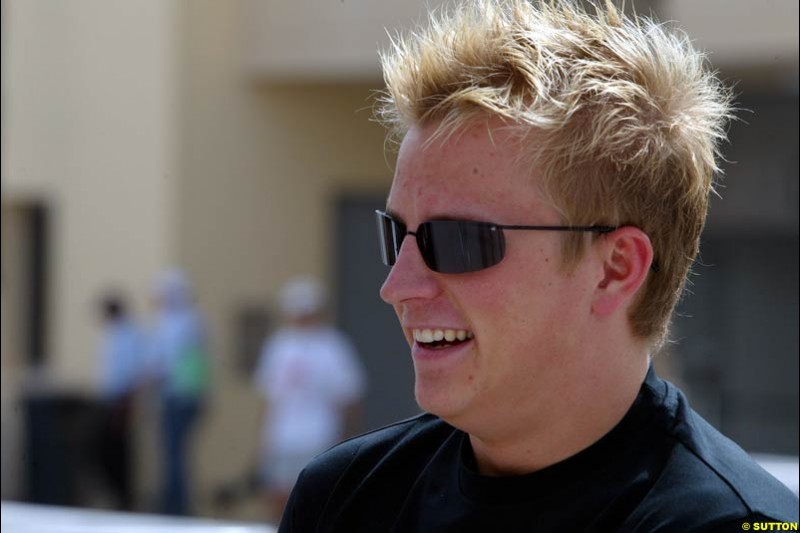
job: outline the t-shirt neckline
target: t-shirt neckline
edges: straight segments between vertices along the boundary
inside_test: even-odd
[[[533,473],[509,476],[489,476],[478,473],[470,441],[466,433],[459,431],[459,458],[458,479],[460,491],[465,497],[478,503],[497,504],[509,504],[541,499],[559,493],[596,475],[599,470],[624,465],[626,461],[614,461],[641,446],[647,424],[664,399],[663,383],[655,374],[651,366],[633,404],[620,422],[598,441],[573,456]]]

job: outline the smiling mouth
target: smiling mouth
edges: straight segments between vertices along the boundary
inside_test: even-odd
[[[430,349],[440,349],[458,345],[462,343],[467,342],[474,338],[474,334],[470,330],[457,329],[413,329],[413,338],[420,346]]]

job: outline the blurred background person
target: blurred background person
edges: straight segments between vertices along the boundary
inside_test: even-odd
[[[114,291],[103,296],[98,304],[102,322],[102,332],[98,350],[100,404],[94,458],[118,508],[130,511],[133,507],[131,471],[131,452],[133,448],[133,412],[135,392],[142,382],[146,347],[143,332],[130,315],[125,299],[120,292]]]
[[[190,477],[189,443],[192,432],[201,413],[210,382],[210,365],[207,334],[203,320],[196,307],[189,283],[184,274],[176,269],[164,273],[158,281],[156,291],[157,316],[152,339],[152,366],[160,393],[161,403],[162,459],[161,468],[162,478],[160,511],[171,515],[187,515],[190,511],[189,481]]]
[[[261,439],[260,473],[271,518],[279,519],[299,473],[310,459],[357,430],[360,423],[361,400],[365,387],[364,372],[350,339],[325,321],[327,294],[323,285],[314,278],[301,277],[290,280],[280,291],[280,306],[285,324],[265,342],[255,373],[255,385],[265,402]]]

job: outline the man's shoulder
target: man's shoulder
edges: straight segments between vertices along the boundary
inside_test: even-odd
[[[432,414],[421,414],[411,418],[400,421],[346,440],[336,445],[314,458],[305,469],[307,476],[315,476],[325,473],[330,476],[339,477],[346,471],[362,465],[378,465],[382,462],[390,461],[395,456],[401,456],[405,461],[418,454],[424,449],[437,446],[440,442],[455,430]]]
[[[661,472],[648,494],[628,521],[639,531],[694,531],[700,522],[709,526],[733,523],[740,527],[743,519],[755,516],[767,517],[777,521],[797,522],[798,498],[786,487],[762,468],[738,445],[718,431],[688,407],[680,394],[676,423],[667,431],[675,443]]]
[[[369,494],[373,507],[390,506],[402,501],[411,488],[419,473],[435,452],[456,430],[433,415],[423,414],[344,441],[314,458],[301,473],[294,490],[280,531],[315,531],[320,523],[335,524],[347,508],[360,508],[359,499]],[[374,495],[379,493],[382,497],[375,499]]]
[[[673,450],[669,460],[652,489],[637,510],[631,520],[646,519],[652,526],[640,530],[660,531],[656,526],[670,524],[669,531],[692,531],[691,527],[699,522],[710,524],[740,520],[753,515],[762,515],[775,520],[791,522],[797,522],[797,499],[790,491],[748,458],[734,455],[712,457],[700,455],[680,442]],[[724,461],[727,469],[719,469],[715,463]],[[739,469],[735,474],[727,468]]]

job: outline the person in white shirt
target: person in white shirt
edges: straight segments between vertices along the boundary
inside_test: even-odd
[[[291,280],[281,290],[279,303],[286,324],[265,341],[255,373],[255,385],[266,403],[261,438],[259,474],[266,491],[268,507],[275,518],[280,516],[299,473],[312,458],[338,442],[355,429],[365,385],[364,374],[354,347],[346,336],[325,321],[326,291],[318,280],[303,277]]]

